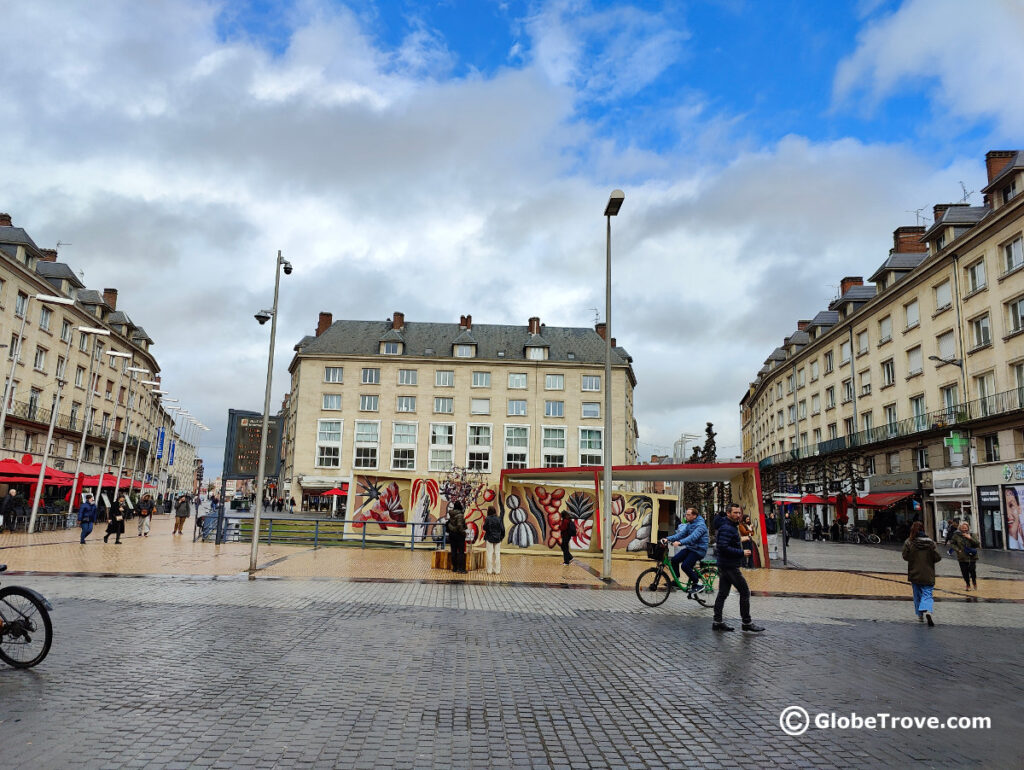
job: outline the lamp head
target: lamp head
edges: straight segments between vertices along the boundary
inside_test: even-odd
[[[264,309],[265,310],[261,310],[254,315],[255,318],[261,326],[265,324],[272,316],[272,312]]]
[[[605,209],[604,216],[615,216],[618,214],[624,200],[624,191],[617,189],[612,191]]]

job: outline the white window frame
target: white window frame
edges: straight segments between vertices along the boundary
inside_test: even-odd
[[[454,370],[440,369],[435,370],[435,387],[454,387]]]
[[[547,418],[564,418],[564,401],[558,400],[546,400],[545,405],[544,416]]]
[[[604,450],[603,447],[603,427],[580,427],[578,430],[578,443],[580,462],[580,466],[599,466],[603,465]],[[584,447],[584,433],[598,433],[600,440],[600,450],[595,450],[591,447]],[[589,457],[591,461],[584,463],[584,457]],[[596,456],[598,462],[592,462]]]
[[[491,388],[491,371],[473,371],[471,385],[472,388]]]
[[[353,469],[375,469],[379,468],[380,452],[380,420],[357,420],[354,425],[353,438],[353,452],[352,465]],[[374,425],[376,430],[376,441],[369,441],[364,437],[360,439],[360,429],[361,425]],[[368,465],[365,460],[360,460],[360,450],[369,450],[374,449],[374,465]]]
[[[393,421],[392,426],[391,470],[398,471],[412,471],[416,469],[418,435],[418,422],[412,421]],[[412,427],[411,443],[408,439],[410,434],[406,433],[399,434],[398,426]],[[411,452],[411,457],[403,457],[399,466],[397,454],[399,452]]]
[[[380,384],[380,367],[362,367],[361,372],[361,384]]]
[[[473,415],[490,415],[490,398],[471,398],[471,406],[470,413]]]
[[[1024,330],[1024,295],[1005,303],[1006,312],[1007,334],[1013,334]]]
[[[324,366],[324,383],[343,384],[343,367]]]
[[[922,346],[917,345],[907,351],[907,355],[908,377],[923,372],[923,353]]]
[[[342,457],[342,447],[344,431],[344,419],[323,418],[317,420],[316,439],[314,450],[314,466],[318,468],[340,468]],[[326,432],[322,430],[323,423],[338,423],[337,440],[329,438],[322,438],[322,434]],[[321,449],[337,449],[337,457],[332,459],[336,459],[337,463],[323,463],[325,457],[321,455]]]
[[[878,321],[879,329],[879,344],[880,344],[890,341],[892,337],[892,319],[891,315],[888,315]]]
[[[965,268],[967,279],[968,289],[968,293],[973,293],[981,290],[987,287],[987,270],[984,257],[973,263]]]
[[[542,467],[551,468],[568,467],[567,427],[561,426],[541,425],[542,434],[541,461]],[[549,431],[561,433],[561,446],[555,445],[549,447],[549,440],[557,443],[558,438],[547,436]],[[560,464],[557,464],[554,460],[548,458],[560,458]]]
[[[952,306],[952,289],[950,280],[946,279],[933,287],[936,312]]]
[[[509,372],[508,377],[508,389],[513,390],[527,389],[528,385],[528,380],[526,372]],[[521,377],[521,384],[516,384],[520,382]],[[512,380],[516,377],[515,381]]]
[[[917,327],[920,323],[920,311],[918,299],[915,299],[910,302],[904,304],[905,323],[905,331]]]
[[[386,341],[381,343],[380,353],[383,355],[399,355],[401,352],[401,343],[394,341]]]
[[[601,375],[582,375],[581,380],[581,390],[584,392],[601,392]]]
[[[450,397],[434,396],[433,413],[438,414],[454,414],[454,398]],[[448,406],[447,410],[439,407]]]
[[[448,422],[431,422],[429,440],[429,470],[433,472],[445,472],[454,465],[454,459],[456,424]],[[443,427],[448,428],[447,434],[451,441],[447,443],[435,443],[435,427]]]
[[[416,386],[418,383],[418,369],[399,369],[397,382],[399,386]]]
[[[66,343],[71,340],[74,327],[72,323],[66,319],[62,319],[62,325],[60,337],[61,341]]]
[[[581,419],[601,419],[601,402],[581,402]],[[588,407],[596,407],[596,414],[592,413],[588,415],[587,411]]]
[[[45,306],[41,306],[40,313],[39,328],[44,331],[49,331],[53,315],[52,310]]]
[[[895,366],[894,359],[889,358],[881,363],[882,381],[883,387],[895,384]]]
[[[322,411],[340,411],[342,408],[342,394],[324,393],[322,395]],[[336,398],[336,406],[330,404],[334,403]]]
[[[564,374],[547,373],[549,374],[545,374],[545,390],[549,390],[564,391]]]
[[[507,416],[519,416],[523,417],[527,416],[527,399],[511,399],[511,398],[507,400]]]
[[[472,467],[470,457],[473,453],[481,456],[475,461],[478,465],[474,468],[483,473],[491,473],[493,446],[493,423],[467,423],[466,468]],[[487,428],[487,444],[473,443],[472,428]]]
[[[34,357],[33,364],[33,368],[37,371],[45,372],[46,362],[47,350],[41,346],[37,346]]]
[[[455,344],[453,353],[454,357],[463,358],[475,358],[476,344]]]
[[[360,394],[360,406],[359,410],[362,412],[379,412],[379,396],[375,394]]]
[[[396,399],[396,413],[416,413],[416,396],[404,395],[399,395]]]
[[[507,469],[519,469],[529,467],[530,431],[530,426],[521,424],[505,424],[503,432],[503,467]],[[517,431],[525,431],[525,447],[518,444],[510,444],[510,438],[509,433],[510,429]],[[514,465],[510,464],[510,455],[514,452],[517,456],[522,454],[522,459],[514,462],[522,463]],[[518,441],[522,440],[517,436],[514,440]]]
[[[1018,234],[1015,238],[1001,245],[1000,249],[1003,259],[1003,273],[1004,275],[1024,266],[1024,239]]]
[[[526,358],[529,360],[547,360],[547,348],[538,346],[531,346],[526,349]]]
[[[981,347],[991,343],[992,339],[991,321],[989,313],[987,312],[971,319],[968,323],[971,333],[972,349]],[[984,334],[980,333],[984,329]]]

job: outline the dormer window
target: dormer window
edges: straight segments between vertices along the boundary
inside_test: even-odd
[[[390,342],[381,342],[380,353],[384,355],[401,355],[401,343],[388,341]]]
[[[935,241],[936,251],[941,251],[944,247],[946,243],[946,232],[944,228],[939,234]]]
[[[531,347],[526,350],[528,360],[546,360],[547,356],[547,348],[539,347]]]
[[[476,345],[470,344],[456,344],[454,347],[454,356],[464,358],[474,358],[476,355]]]
[[[1010,202],[1017,194],[1017,183],[1015,178],[1010,184],[1002,188],[1001,193],[1002,202],[1004,205]]]

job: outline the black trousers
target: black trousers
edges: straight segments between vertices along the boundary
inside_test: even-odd
[[[452,568],[456,572],[466,572],[466,542],[464,537],[457,539],[453,537],[450,541]]]
[[[725,601],[734,585],[740,594],[740,610],[743,623],[751,623],[750,606],[750,591],[739,567],[719,567],[719,589],[714,606],[714,621],[721,622],[723,618],[723,610]]]
[[[977,582],[976,568],[977,562],[973,561],[960,561],[959,565],[963,579],[969,588],[972,583],[976,586]]]
[[[570,553],[570,547],[569,538],[564,538],[561,544],[561,548],[563,556],[563,564],[568,564],[572,561],[572,557]]]

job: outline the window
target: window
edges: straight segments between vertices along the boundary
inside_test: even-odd
[[[849,378],[842,381],[842,391],[843,393],[842,402],[845,403],[852,401],[854,396],[853,379]]]
[[[545,390],[564,390],[564,375],[560,374],[547,374],[545,377]]]
[[[879,321],[879,344],[887,342],[891,340],[892,330],[892,321],[891,316],[887,316]]]
[[[1024,330],[1024,296],[1007,303],[1007,325],[1008,333],[1014,333]]]
[[[822,442],[822,430],[819,428],[815,428],[812,434],[814,443],[818,444]]]
[[[800,400],[798,406],[798,413],[799,419],[803,420],[807,418],[807,404],[806,400]]]
[[[844,364],[850,361],[851,355],[851,344],[849,340],[845,340],[840,343],[840,354],[841,364]]]
[[[453,413],[453,398],[439,397],[434,397],[434,413],[449,414]]]
[[[72,333],[72,324],[66,319],[62,321],[62,325],[60,337],[61,341],[66,343],[71,341]]]
[[[592,429],[580,428],[579,435],[580,465],[584,466],[603,465],[603,429]]]
[[[873,416],[872,412],[868,411],[862,415],[862,425],[864,431],[871,431],[873,427]]]
[[[341,398],[342,398],[340,394],[322,394],[322,410],[341,410],[342,406]]]
[[[885,416],[885,422],[889,429],[890,433],[895,433],[898,421],[896,404],[885,405],[883,409]]]
[[[33,365],[34,369],[41,371],[45,371],[46,361],[46,355],[47,351],[43,348],[37,346],[35,353]]]
[[[976,348],[990,344],[991,340],[990,331],[989,316],[987,313],[970,321],[969,325],[971,333],[972,348]]]
[[[362,384],[380,384],[380,368],[362,368],[361,373],[361,380]]]
[[[919,431],[927,428],[926,416],[925,397],[922,395],[911,397],[910,402],[911,412],[914,419],[914,430]]]
[[[564,417],[564,401],[545,401],[545,417],[555,417],[559,418]]]
[[[378,422],[364,422],[356,421],[355,426],[355,446],[353,468],[376,468],[378,463],[379,427]]]
[[[404,413],[412,413],[416,411],[416,396],[397,396],[396,411]]]
[[[817,360],[810,363],[810,381],[812,382],[816,381],[819,377],[819,365]]]
[[[974,378],[976,390],[980,404],[982,416],[988,416],[994,412],[995,408],[994,400],[995,388],[994,374],[988,373]]]
[[[509,373],[508,378],[508,389],[525,389],[527,386],[527,375],[524,373]]]
[[[80,387],[84,388],[84,378],[86,373],[84,367],[78,366],[76,370],[75,379],[74,383],[76,387]]]
[[[943,407],[951,413],[959,403],[958,392],[958,385],[954,384],[939,389],[942,399]]]
[[[775,398],[782,398],[783,393],[782,390],[782,382],[777,382],[776,385],[776,389]]]
[[[472,387],[479,388],[487,388],[491,387],[491,373],[488,371],[474,371],[472,374]]]
[[[600,402],[583,402],[582,407],[582,418],[600,418]]]
[[[860,383],[859,391],[861,395],[869,395],[871,392],[871,374],[869,368],[859,373]]]
[[[11,338],[11,342],[9,346],[9,352],[8,359],[14,359],[20,357],[21,340],[18,335],[12,333]]]
[[[596,392],[601,390],[601,377],[594,375],[582,375],[582,390]]]
[[[835,394],[835,390],[834,386],[831,386],[825,390],[826,409],[830,409],[836,406]]]
[[[454,437],[454,426],[450,424],[436,424],[432,423],[430,427],[430,471],[446,471],[453,466]]]
[[[416,423],[395,422],[393,425],[391,469],[396,470],[415,470],[416,448],[418,427]]]
[[[795,405],[791,404],[787,406],[787,424],[793,424],[796,419],[796,409]]]
[[[463,357],[468,358],[475,357],[475,345],[467,344],[458,344],[454,346],[455,348],[454,353],[455,357]]]
[[[784,422],[784,414],[782,410],[779,410],[776,414],[776,429],[779,429],[783,428]]]
[[[793,374],[789,374],[786,378],[786,394],[792,394],[794,390],[795,379]]]
[[[895,383],[895,377],[894,360],[890,359],[883,362],[881,366],[883,387],[890,386]]]
[[[797,387],[801,388],[805,386],[805,370],[806,369],[802,368],[797,371]]]
[[[819,394],[814,394],[811,399],[811,412],[812,416],[820,413],[821,409],[821,399]]]
[[[400,352],[400,344],[397,342],[383,342],[381,345],[381,353],[385,355],[398,355]]]
[[[361,394],[360,397],[360,411],[375,412],[379,410],[379,397],[376,395]]]
[[[516,426],[506,425],[505,430],[505,467],[512,469],[526,468],[529,448],[529,428],[525,426]]]
[[[915,347],[907,351],[908,372],[908,376],[913,376],[922,372],[923,368],[922,350],[920,345]]]
[[[59,381],[65,379],[66,373],[66,367],[67,361],[63,356],[59,356],[56,373],[56,377]]]
[[[52,319],[52,311],[47,307],[43,306],[40,310],[40,330],[49,331]]]
[[[858,355],[862,355],[867,353],[869,349],[869,336],[867,330],[858,332],[857,337]]]
[[[343,367],[325,367],[324,374],[324,382],[329,383],[341,384],[343,381]]]
[[[916,470],[927,470],[929,466],[928,450],[927,447],[916,447],[914,454],[914,464]]]
[[[509,399],[507,403],[507,415],[512,416],[525,416],[527,413],[527,404],[526,400],[516,399]]]
[[[850,436],[856,433],[856,428],[854,420],[852,417],[844,418],[844,435]]]
[[[986,286],[986,272],[984,259],[981,259],[966,268],[966,280],[968,293],[972,293],[980,290]]]
[[[417,385],[417,369],[398,369],[398,384],[402,386],[413,386]]]
[[[915,327],[919,324],[919,304],[917,300],[914,300],[904,306],[906,325],[906,330]]]
[[[491,440],[491,425],[468,425],[467,467],[472,470],[477,470],[483,472],[490,472]]]
[[[901,463],[900,462],[900,453],[898,452],[891,452],[887,454],[887,461],[888,473],[892,474],[900,472]]]
[[[79,342],[79,351],[85,352],[88,348],[88,337],[86,333],[80,333]]]
[[[992,434],[983,437],[985,462],[999,462],[1000,458],[998,434]]]
[[[490,414],[490,398],[473,398],[471,401],[471,414],[480,415],[486,415]]]
[[[15,315],[20,318],[25,317],[28,303],[28,296],[21,292],[19,292],[16,299],[15,311]]]
[[[936,338],[938,356],[947,361],[952,360],[955,356],[955,348],[954,335],[953,331],[949,331]]]
[[[1010,184],[1002,188],[1000,192],[1003,205],[1008,203],[1017,195],[1017,183],[1015,178]]]
[[[935,307],[937,311],[951,306],[952,302],[951,293],[951,285],[949,280],[945,280],[934,288]]]
[[[828,437],[829,440],[835,440],[838,436],[837,427],[837,423],[831,423],[827,425]]]
[[[834,360],[832,351],[828,351],[824,353],[824,370],[825,374],[831,373],[834,368]]]
[[[1011,242],[1003,245],[1002,249],[1004,258],[1004,273],[1014,270],[1024,265],[1024,240],[1019,236]]]
[[[327,420],[317,420],[316,467],[340,467],[342,432],[342,420]]]
[[[552,428],[546,427],[543,429],[542,452],[542,465],[546,468],[558,468],[566,466],[566,429],[561,427]]]
[[[527,348],[527,358],[530,360],[545,360],[547,349],[543,347],[537,347],[535,346]]]

